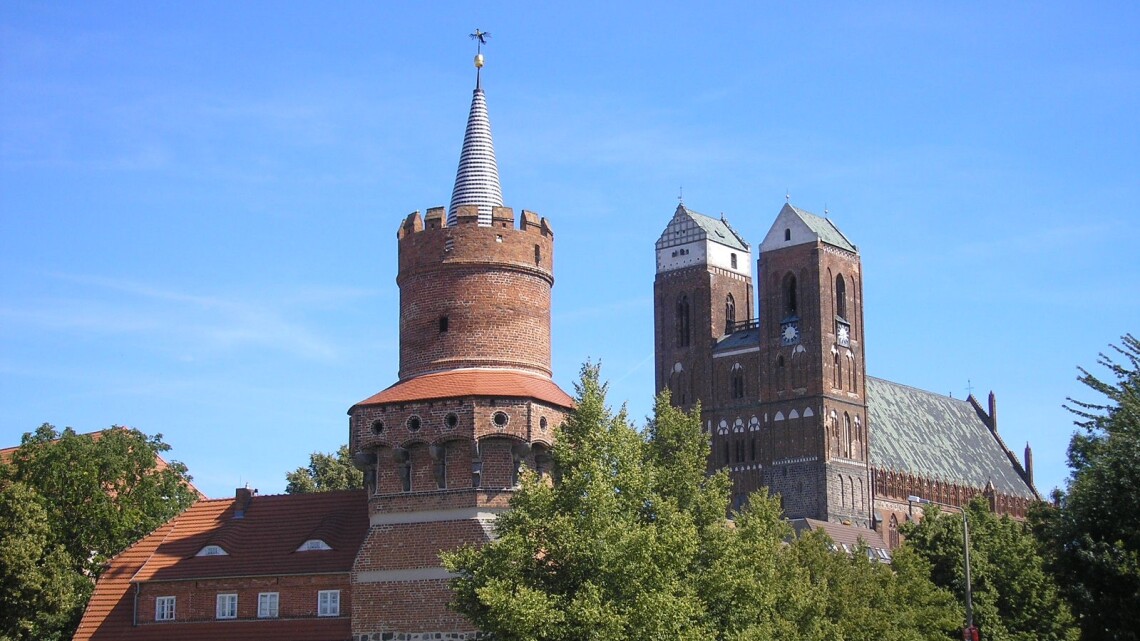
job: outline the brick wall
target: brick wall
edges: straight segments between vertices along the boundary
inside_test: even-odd
[[[408,216],[399,233],[400,341],[400,380],[428,372],[461,367],[506,366],[550,374],[550,296],[553,283],[553,234],[546,220],[524,211],[520,227],[515,230],[513,212],[508,208],[495,208],[493,227],[476,226],[473,206],[460,206],[458,225],[446,228],[442,208],[429,210],[426,228],[418,212]],[[446,317],[446,331],[441,324]]]
[[[279,596],[279,619],[332,619],[336,617],[318,617],[318,592],[322,590],[340,590],[340,618],[344,619],[350,616],[353,590],[348,573],[295,576],[248,577],[179,581],[152,581],[141,584],[138,596],[138,624],[172,625],[178,623],[216,621],[217,594],[235,592],[238,596],[238,615],[236,620],[230,619],[225,621],[246,621],[258,619],[258,594],[265,592],[276,592]],[[176,612],[174,622],[155,622],[156,598],[162,596],[176,596]]]

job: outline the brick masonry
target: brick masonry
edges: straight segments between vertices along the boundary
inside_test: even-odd
[[[475,639],[481,636],[467,620],[449,609],[448,575],[438,560],[441,552],[491,539],[495,515],[506,508],[524,467],[548,475],[554,434],[569,409],[519,393],[492,396],[462,396],[354,406],[350,411],[350,445],[358,465],[365,470],[372,526],[355,560],[353,571],[352,633],[355,640]],[[493,210],[491,227],[478,226],[476,207],[459,206],[456,226],[448,227],[443,208],[429,209],[423,218],[417,211],[406,218],[398,231],[400,306],[400,380],[459,368],[506,368],[550,377],[550,299],[553,282],[553,233],[547,220],[524,210],[516,228],[513,210],[501,206]]]

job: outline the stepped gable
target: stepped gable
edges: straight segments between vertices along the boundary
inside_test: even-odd
[[[1040,498],[1036,490],[1027,483],[996,435],[986,424],[973,403],[868,376],[866,381],[868,414],[873,429],[870,434],[871,465],[880,470],[891,470],[980,489],[992,482],[995,490],[999,493],[1031,500]]]
[[[233,621],[204,621],[186,625],[170,623],[135,625],[135,586],[150,582],[198,581],[231,577],[274,577],[309,574],[346,574],[351,571],[354,559],[368,528],[367,505],[363,490],[306,494],[258,496],[251,500],[225,499],[200,501],[111,560],[97,584],[74,639],[78,641],[127,638],[140,640],[219,639],[233,635]],[[261,619],[242,627],[242,639],[290,639],[318,641],[348,636],[348,619],[281,619]],[[297,553],[299,547],[317,533],[332,549]],[[227,554],[215,556],[196,556],[206,545],[219,545]],[[148,622],[147,612],[141,612],[141,621]]]

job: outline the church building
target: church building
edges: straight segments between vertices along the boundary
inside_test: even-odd
[[[477,76],[450,205],[409,213],[397,227],[400,341],[398,381],[349,407],[349,445],[355,465],[365,473],[365,490],[321,494],[261,496],[243,487],[231,498],[199,502],[112,560],[98,582],[75,639],[264,639],[304,641],[468,640],[480,633],[448,607],[450,574],[440,565],[439,552],[490,540],[496,516],[506,510],[523,466],[547,475],[556,432],[574,402],[551,378],[551,302],[554,236],[550,221],[526,209],[517,214],[503,203],[481,73],[483,54],[475,57]],[[824,528],[839,543],[881,536],[896,545],[898,524],[911,514],[905,498],[911,494],[955,504],[982,492],[998,510],[1020,516],[1035,497],[1028,458],[1023,466],[999,438],[993,395],[987,408],[866,376],[862,284],[858,248],[830,221],[786,204],[760,246],[757,276],[749,244],[724,220],[704,216],[680,205],[657,243],[654,322],[657,389],[670,389],[674,403],[689,409],[699,402],[713,448],[709,470],[727,469],[734,481],[736,506],[761,487],[781,496],[785,513],[800,528]]]
[[[983,493],[997,512],[1021,517],[1039,496],[1032,483],[1031,453],[1027,445],[1024,464],[1006,446],[997,432],[996,400],[992,392],[985,408],[972,396],[958,400],[866,375],[862,264],[857,246],[830,220],[785,203],[760,245],[755,280],[750,246],[724,217],[714,219],[680,205],[657,241],[654,298],[656,387],[670,390],[673,404],[689,410],[700,403],[702,424],[713,440],[709,470],[728,469],[734,485],[733,506],[741,506],[749,494],[762,488],[780,497],[786,517],[876,530],[892,548],[898,544],[898,525],[912,516],[911,496],[957,506]]]

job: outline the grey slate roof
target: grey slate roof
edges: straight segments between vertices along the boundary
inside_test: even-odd
[[[857,252],[856,246],[852,243],[846,237],[830,219],[818,216],[800,208],[787,204],[786,206],[792,209],[811,230],[819,236],[821,241],[852,252]]]
[[[882,470],[893,470],[983,489],[990,480],[999,493],[1027,498],[1038,498],[1033,489],[1023,480],[998,439],[983,422],[970,402],[953,398],[868,376],[866,384],[871,460],[873,467]]]
[[[714,353],[729,351],[748,348],[758,348],[760,343],[760,332],[759,328],[753,328],[748,330],[738,331],[724,336],[719,339],[714,347]]]

